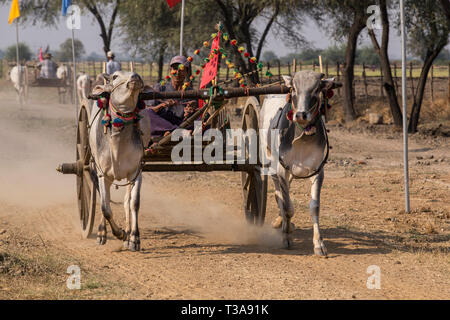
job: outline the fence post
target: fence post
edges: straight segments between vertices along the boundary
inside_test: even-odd
[[[153,64],[152,60],[149,64],[150,71],[148,72],[150,72],[150,76],[149,79],[151,80],[149,80],[152,85],[153,81]]]
[[[434,65],[432,65],[431,68],[431,81],[430,85],[431,93],[431,100],[433,104],[434,102],[434,92],[433,88],[434,80]]]
[[[363,71],[362,73],[365,90],[366,102],[366,108],[368,108],[368,86],[366,74],[366,67],[364,62],[363,65]]]
[[[316,68],[315,64],[315,61],[313,61],[313,71],[315,71],[315,66]]]
[[[328,60],[325,65],[326,71],[326,78],[329,78],[329,73],[328,64]]]
[[[291,66],[289,62],[288,63],[288,72],[289,76],[292,76],[291,71]]]
[[[297,71],[297,67],[296,58],[294,58],[293,61],[293,65],[294,73],[298,72]]]
[[[447,94],[448,92],[447,104],[447,108],[449,108],[450,106],[450,64],[449,62],[448,69],[448,89]]]
[[[337,81],[341,80],[340,79],[340,65],[338,61],[337,63]],[[338,88],[338,93],[339,97],[341,95],[340,88]]]
[[[278,72],[279,81],[281,81],[281,71],[280,60],[277,60]]]
[[[271,72],[270,71],[270,64],[268,61],[267,66],[267,71]],[[271,77],[269,75],[269,83],[271,81]]]
[[[394,83],[396,92],[398,95],[398,91],[397,76],[397,67],[395,62],[394,64]]]
[[[96,69],[95,60],[93,63],[94,76],[95,78],[97,74]]]
[[[383,91],[384,86],[383,83],[384,85],[383,75],[383,71],[381,65],[380,66],[380,85],[381,83],[380,88],[382,97],[385,98],[384,89]]]

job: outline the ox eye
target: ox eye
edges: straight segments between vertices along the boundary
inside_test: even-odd
[[[118,75],[113,75],[113,80],[117,79]]]

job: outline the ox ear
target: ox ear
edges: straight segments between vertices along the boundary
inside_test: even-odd
[[[92,90],[92,94],[95,95],[101,95],[106,93],[110,93],[113,87],[111,83],[110,82],[110,75],[104,73],[98,75],[97,78],[96,84]],[[103,84],[100,84],[101,81],[103,81]]]
[[[329,79],[325,79],[321,80],[321,85],[324,90],[335,89],[343,86],[342,85],[342,84],[338,82],[335,81],[335,78],[327,78]]]
[[[110,93],[111,92],[113,87],[110,83],[103,85],[95,85],[95,86],[92,90],[92,94],[95,95],[102,95],[106,93]]]
[[[292,86],[292,78],[293,77],[289,76],[282,75],[283,81],[284,79],[285,84],[288,88],[292,88],[293,84]]]

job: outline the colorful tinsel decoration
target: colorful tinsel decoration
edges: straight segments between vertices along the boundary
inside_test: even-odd
[[[244,88],[247,84],[243,77],[243,76],[228,57],[228,56],[223,47],[218,48],[220,49],[214,49],[210,52],[209,56],[203,59],[204,63],[203,62],[200,66],[201,69],[194,70],[195,75],[199,75],[202,69],[206,68],[206,64],[213,60],[216,55],[220,54],[229,69],[233,69],[233,74],[235,78]],[[237,48],[238,52],[248,59],[249,63],[257,65],[257,69],[262,70],[263,64],[257,61],[256,57],[251,57],[250,53],[245,51],[245,49],[242,45]],[[230,40],[228,33],[223,33],[224,25],[220,23],[216,25],[216,30],[221,33],[223,38],[225,42],[229,42],[232,46],[237,47],[238,43],[236,39]],[[190,82],[187,82],[183,85],[183,89],[187,88],[195,78],[194,76],[190,76]],[[202,46],[206,48],[210,46],[210,41],[204,41]],[[265,75],[272,78],[273,74],[268,69],[265,74]],[[195,55],[200,55],[201,49],[197,49],[192,53]],[[210,38],[215,39],[218,35],[218,33],[212,33]],[[192,56],[188,56],[187,59],[191,64],[194,60]],[[177,70],[172,70],[171,72],[172,76],[177,76]],[[183,70],[185,65],[179,64],[179,70]],[[166,76],[166,80],[170,80],[171,76]],[[161,81],[162,85],[164,85],[165,81]]]

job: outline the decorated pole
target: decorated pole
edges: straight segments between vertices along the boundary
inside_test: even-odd
[[[409,183],[408,157],[408,143],[407,120],[407,109],[406,102],[407,104],[406,89],[406,42],[405,25],[405,21],[404,0],[400,0],[401,31],[402,57],[402,85],[403,123],[403,137],[404,159],[404,172],[405,194],[405,213],[410,213]]]

